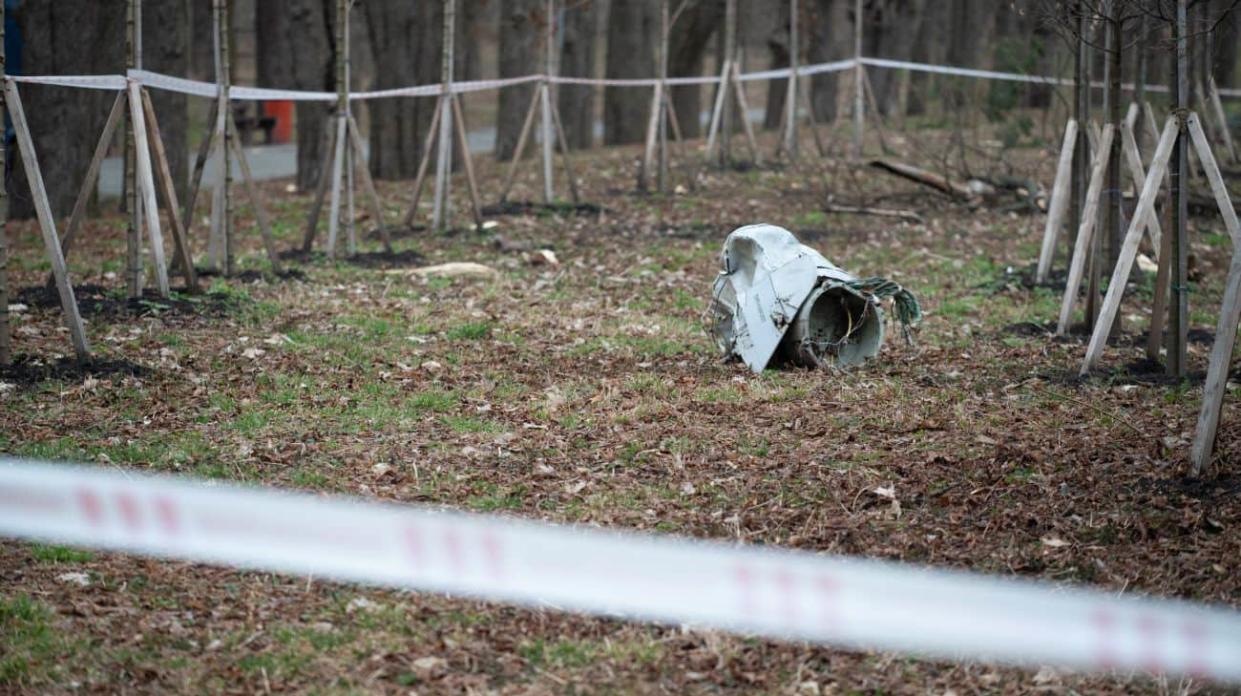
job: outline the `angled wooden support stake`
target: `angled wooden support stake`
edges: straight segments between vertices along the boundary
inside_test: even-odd
[[[804,109],[806,110],[808,122],[820,157],[827,157],[827,150],[820,134],[817,120],[814,114],[813,104],[810,99],[809,89],[803,89],[798,91],[798,96],[802,100]]]
[[[740,73],[738,65],[734,62],[731,80],[739,111],[744,133],[755,165],[761,166],[761,156],[753,128],[749,118],[749,109],[747,97],[739,78]]]
[[[242,176],[244,187],[254,209],[259,226],[261,238],[274,273],[280,274],[284,272],[276,247],[269,213],[261,191],[254,180],[244,148],[241,146],[236,123],[230,114],[228,127],[232,129],[232,137],[229,141],[234,159],[238,162]]]
[[[1073,119],[1069,119],[1066,125],[1064,138],[1057,165],[1056,173],[1048,208],[1048,214],[1036,274],[1036,281],[1041,284],[1047,281],[1064,217],[1068,208],[1072,161],[1077,138],[1077,122]]]
[[[1234,163],[1238,161],[1238,153],[1232,137],[1227,116],[1221,101],[1214,77],[1208,74],[1207,80],[1208,96],[1211,107],[1220,126],[1221,133],[1230,159]]]
[[[533,124],[539,101],[537,90],[533,95],[515,147],[499,200],[502,203],[506,202],[515,178],[516,172],[525,149]]]
[[[55,278],[66,325],[70,332],[72,344],[79,361],[90,358],[90,348],[66,266],[41,171],[38,165],[34,146],[16,83],[6,77],[4,86],[6,103],[12,122],[21,154],[23,167],[30,185],[40,229]]]
[[[317,232],[318,221],[327,192],[332,180],[331,168],[325,161],[320,168],[315,197],[309,212],[301,250],[307,253],[311,251]],[[337,123],[330,123],[329,127],[325,128],[325,136],[326,144],[325,153],[335,153],[336,147]]]
[[[371,213],[374,219],[386,253],[392,254],[393,250],[390,231],[385,223],[382,203],[369,169],[358,125],[352,113],[348,115],[349,123],[348,128],[355,154],[355,160],[365,193],[371,206]]]
[[[466,174],[468,191],[471,201],[471,209],[476,228],[480,229],[483,222],[480,199],[473,164],[473,160],[469,149],[468,138],[463,115],[459,100],[459,95],[449,94],[456,128],[455,128],[458,144],[462,151],[463,167]]]
[[[730,58],[725,58],[720,75],[710,120],[707,139],[704,154],[705,159],[709,162],[714,155],[720,133],[721,123],[730,83],[730,77],[732,73],[732,62]]]
[[[566,136],[562,125],[558,106],[553,101],[552,108],[552,115],[561,154],[562,162],[570,192],[571,198],[574,204],[580,204],[579,191],[572,167],[571,158]]]
[[[1224,182],[1219,168],[1197,114],[1190,112],[1187,121],[1190,136],[1198,155],[1229,234],[1235,248],[1241,248],[1241,229],[1239,229],[1238,219],[1228,190]]]
[[[207,161],[213,156],[215,143],[215,128],[209,128],[204,134],[196,157],[193,171],[191,175],[189,191],[182,216],[182,224],[187,233],[193,229],[193,216]],[[209,116],[206,122],[210,124],[215,124],[218,107],[218,101],[212,100]]]
[[[879,108],[869,76],[868,72],[863,71],[863,89],[867,98],[867,102],[871,110],[875,114],[876,124],[876,131],[880,143],[881,151],[886,155],[892,152],[886,141],[884,122],[884,118],[882,112]]]
[[[403,226],[412,227],[420,202],[429,167],[434,144],[437,139],[438,128],[442,112],[441,103],[443,96],[437,98],[423,148],[423,155],[417,171],[413,188],[413,197],[409,208],[403,219]]]
[[[1104,127],[1100,140],[1101,147],[1095,151],[1101,154],[1095,159],[1090,178],[1074,249],[1056,331],[1056,335],[1062,335],[1068,330],[1073,309],[1084,272],[1097,217],[1097,212],[1106,172],[1108,159],[1104,153],[1109,152],[1114,135],[1114,124],[1108,123]]]
[[[85,177],[82,183],[66,228],[61,238],[62,253],[67,257],[84,218],[89,203],[95,191],[99,173],[102,164],[107,155],[124,110],[127,97],[126,92],[120,91],[117,95],[102,132]],[[49,276],[49,285],[52,280]]]
[[[1221,414],[1236,337],[1238,324],[1241,320],[1241,247],[1235,247],[1226,286],[1214,343],[1212,347],[1203,394],[1201,410],[1199,416],[1191,453],[1192,474],[1197,477],[1211,460]]]
[[[1121,132],[1121,138],[1122,150],[1128,165],[1130,176],[1135,189],[1140,194],[1145,185],[1146,173],[1137,146],[1136,139],[1132,130],[1127,123],[1122,125]],[[1151,206],[1143,223],[1143,227],[1150,239],[1157,261],[1159,251],[1161,247],[1162,231],[1158,216],[1153,206]],[[1156,185],[1162,185],[1161,181]]]
[[[149,94],[145,89],[140,89],[144,109],[146,117],[152,153],[154,157],[156,174],[163,194],[173,235],[175,263],[180,266],[187,288],[197,289],[198,285],[187,234],[179,216],[181,210],[176,192],[175,186],[152,101]]]
[[[141,191],[145,222],[148,230],[159,295],[166,298],[170,296],[170,291],[160,217],[154,183],[147,126],[140,91],[140,85],[132,80],[128,85],[130,116],[136,151],[136,171]]]
[[[1238,325],[1241,320],[1241,235],[1236,212],[1225,188],[1205,134],[1195,114],[1190,113],[1188,124],[1191,137],[1205,168],[1226,226],[1234,242],[1234,251],[1204,386],[1203,399],[1191,455],[1192,474],[1199,475],[1211,459],[1218,427]]]
[[[1164,171],[1167,165],[1177,138],[1179,126],[1175,118],[1171,118],[1167,123],[1156,148],[1150,172],[1145,178],[1137,206],[1124,239],[1116,266],[1113,271],[1099,317],[1095,323],[1080,374],[1085,375],[1095,366],[1105,346],[1120,306],[1124,291],[1148,220],[1153,216],[1155,203],[1160,190]],[[1107,150],[1102,150],[1100,160],[1106,161]]]

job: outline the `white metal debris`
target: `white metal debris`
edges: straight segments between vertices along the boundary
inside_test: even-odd
[[[882,311],[874,297],[857,289],[859,279],[836,266],[812,248],[800,243],[790,231],[766,223],[737,228],[726,240],[721,257],[722,269],[713,287],[713,333],[724,356],[741,359],[753,372],[761,372],[775,358],[813,367],[842,367],[860,363],[878,353],[884,336]]]

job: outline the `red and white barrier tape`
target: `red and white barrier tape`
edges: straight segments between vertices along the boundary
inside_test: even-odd
[[[0,459],[0,534],[191,561],[470,596],[537,607],[698,626],[863,649],[882,649],[948,659],[975,659],[1030,666],[1049,664],[1082,670],[1178,674],[1225,682],[1241,682],[1241,614],[1231,609],[1150,598],[1118,597],[1109,593],[868,560],[543,524],[508,518],[457,513],[92,468]]]

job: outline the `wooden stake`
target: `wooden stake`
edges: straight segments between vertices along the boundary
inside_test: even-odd
[[[705,160],[710,161],[715,150],[723,116],[725,109],[726,99],[732,62],[726,53],[723,67],[721,71],[709,126],[705,152]]]
[[[746,95],[739,78],[739,68],[735,62],[731,79],[738,107],[742,115],[741,119],[744,133],[750,149],[752,158],[755,164],[761,166],[761,156],[753,128],[748,117],[749,109]]]
[[[131,122],[136,150],[136,170],[143,199],[143,205],[155,269],[158,291],[161,297],[168,298],[170,294],[159,210],[155,190],[146,122],[139,91],[140,87],[137,82],[129,82],[128,87]]]
[[[480,200],[472,159],[468,146],[468,137],[458,95],[449,96],[456,125],[458,144],[462,151],[463,163],[467,179],[468,191],[470,196],[473,218],[476,226],[479,230],[483,224]]]
[[[441,103],[444,97],[442,95],[437,98],[425,141],[423,149],[423,155],[417,171],[413,188],[413,198],[410,206],[403,220],[403,224],[407,227],[412,227],[414,219],[416,215],[429,166],[431,155],[437,134],[440,118],[442,114]]]
[[[99,171],[111,145],[116,130],[125,110],[126,91],[118,92],[87,171],[81,186],[65,231],[61,238],[62,254],[67,258],[73,242],[85,216],[87,207],[95,192]],[[54,285],[54,279],[49,273],[48,286]]]
[[[307,253],[311,251],[317,232],[317,224],[328,189],[332,181],[331,167],[325,164],[320,170],[315,198],[310,209],[302,245],[302,250]],[[330,123],[325,129],[326,147],[324,152],[330,154],[336,151],[337,123]]]
[[[1199,476],[1211,459],[1221,414],[1233,349],[1235,344],[1238,324],[1241,320],[1241,247],[1235,247],[1227,281],[1215,338],[1211,352],[1203,394],[1202,403],[1191,453],[1191,471],[1194,476]]]
[[[1125,156],[1131,179],[1135,190],[1140,195],[1146,179],[1146,173],[1137,146],[1135,135],[1129,125],[1125,122],[1121,129],[1122,152]],[[1162,230],[1155,210],[1152,205],[1142,225],[1149,237],[1155,255],[1161,247]],[[1163,181],[1158,181],[1157,186],[1161,185]]]
[[[1141,195],[1120,249],[1117,263],[1113,271],[1099,317],[1095,324],[1080,374],[1085,375],[1093,368],[1101,355],[1116,318],[1145,227],[1152,216],[1161,185],[1164,170],[1172,153],[1178,130],[1176,119],[1172,118],[1167,123],[1158,143],[1149,174],[1145,177]]]
[[[254,179],[244,149],[241,145],[237,126],[234,118],[230,114],[228,126],[234,135],[229,141],[233,149],[233,155],[239,164],[245,189],[254,209],[259,226],[261,238],[274,273],[282,275],[284,271],[280,261],[273,234],[271,222],[267,207],[261,191]]]
[[[187,233],[193,229],[193,215],[201,185],[206,163],[214,153],[215,135],[214,125],[219,104],[213,100],[211,104],[209,115],[205,123],[213,124],[204,134],[195,161],[194,169],[190,179],[190,185],[187,198],[182,216],[183,226]]]
[[[385,223],[382,203],[369,170],[359,129],[354,117],[351,112],[348,116],[349,121],[348,128],[355,153],[355,160],[359,166],[359,174],[362,180],[363,187],[372,208],[372,213],[386,253],[392,254],[393,250],[390,231]]]
[[[799,93],[803,103],[803,107],[807,112],[807,116],[812,134],[820,157],[826,157],[828,153],[819,131],[817,120],[814,114],[813,104],[810,102],[809,90],[801,90]]]
[[[1241,228],[1228,190],[1224,182],[1219,168],[1197,114],[1191,112],[1188,117],[1188,129],[1192,140],[1224,221],[1225,227],[1232,240],[1234,248],[1241,248]]]
[[[1114,134],[1114,125],[1108,122],[1104,127],[1101,139],[1100,156],[1095,159],[1083,209],[1062,304],[1056,334],[1063,335],[1068,329],[1073,308],[1085,268],[1086,261],[1096,223],[1097,214],[1108,158],[1101,153],[1109,151]]]
[[[1065,133],[1052,190],[1036,276],[1036,281],[1041,284],[1047,281],[1064,217],[1068,208],[1072,161],[1077,140],[1077,122],[1070,118],[1066,124]]]
[[[536,92],[532,94],[532,98],[514,151],[502,190],[500,198],[501,203],[505,202],[513,184],[519,162],[524,153],[528,138],[533,126],[533,122],[539,103],[539,97],[536,87]]]
[[[15,83],[6,77],[5,86],[6,102],[21,154],[22,163],[30,186],[36,212],[45,246],[55,277],[66,325],[69,329],[73,346],[78,359],[85,360],[90,357],[90,347],[80,315],[57,234],[54,220],[21,101]]]
[[[865,95],[876,120],[875,125],[875,131],[879,139],[881,150],[885,155],[890,153],[891,151],[886,141],[883,124],[884,124],[884,119],[875,97],[873,87],[870,82],[868,73],[863,72],[863,86]]]
[[[1206,84],[1208,101],[1219,124],[1224,143],[1229,155],[1230,161],[1238,162],[1238,154],[1230,131],[1228,119],[1223,107],[1213,75],[1208,75]]]
[[[580,196],[573,170],[566,136],[561,121],[558,106],[553,102],[552,110],[553,120],[560,148],[565,175],[569,186],[571,198],[574,204],[580,204]]]
[[[175,261],[181,268],[187,288],[197,289],[197,278],[192,259],[192,254],[187,235],[179,217],[180,207],[170,166],[167,157],[156,115],[149,94],[144,88],[140,90],[155,166],[155,171],[163,192],[173,236]]]

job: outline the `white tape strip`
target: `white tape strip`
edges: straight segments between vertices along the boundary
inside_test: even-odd
[[[1056,86],[1071,86],[1075,84],[1073,78],[1064,78],[955,67],[876,58],[861,58],[862,64],[867,66],[896,69],[904,69],[922,72],[985,79],[1044,84]],[[1148,83],[1145,87],[1147,91],[1158,92],[1168,92],[1168,86]],[[1121,87],[1125,90],[1134,90],[1134,83],[1123,83]],[[1091,87],[1100,88],[1105,86],[1102,81],[1093,81]]]
[[[19,83],[50,85],[66,87],[119,91],[126,88],[125,77],[118,75],[40,76],[6,75],[6,79]]]
[[[406,587],[605,615],[702,626],[858,648],[893,650],[951,659],[979,659],[1026,665],[1051,664],[1086,670],[1151,671],[1241,683],[1241,613],[1175,601],[1133,598],[1022,581],[812,554],[555,526],[505,518],[444,512],[79,467],[59,466],[0,459],[0,534],[260,570],[301,574],[393,587]]]
[[[1074,85],[1073,79],[937,65],[877,58],[860,58],[861,64],[873,67],[908,70],[973,78],[1065,86]],[[204,97],[214,97],[217,88],[214,83],[190,80],[143,70],[130,70],[127,76],[149,87]],[[338,98],[333,92],[276,89],[234,86],[230,90],[231,99],[262,101],[276,100],[332,102]],[[70,87],[112,90],[125,89],[124,77],[117,75],[98,75],[94,76],[10,76],[14,81]],[[350,93],[350,100],[434,96],[443,92],[440,84],[432,84]],[[658,83],[656,78],[604,79],[580,77],[554,76],[549,81],[559,84],[617,87],[651,87]],[[495,89],[547,79],[542,73],[512,78],[457,82],[451,85],[455,94]],[[801,66],[797,71],[803,76],[848,70],[859,62],[853,58],[839,61]],[[790,68],[741,73],[740,81],[754,81],[789,78]],[[670,77],[665,83],[671,85],[702,85],[718,83],[719,76]],[[1241,97],[1241,89],[1218,89],[1221,98]],[[1148,84],[1146,90],[1152,92],[1168,92],[1166,85]],[[1131,82],[1121,86],[1128,91],[1135,87]],[[1092,87],[1103,87],[1102,82],[1093,82]]]

